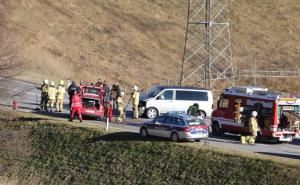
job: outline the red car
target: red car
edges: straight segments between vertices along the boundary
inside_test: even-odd
[[[80,92],[82,99],[83,106],[82,110],[82,114],[83,116],[92,117],[96,117],[97,120],[102,120],[104,116],[103,95],[103,91],[100,87],[90,86],[81,86],[80,88]]]

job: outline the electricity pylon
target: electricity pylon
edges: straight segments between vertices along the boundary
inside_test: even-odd
[[[232,58],[229,27],[228,16],[228,0],[188,0],[188,10],[186,32],[184,51],[180,80],[180,85],[190,85],[203,86],[210,89],[214,87],[219,83],[216,82],[223,82],[225,81],[230,83],[230,85],[234,85],[234,71],[232,62]]]

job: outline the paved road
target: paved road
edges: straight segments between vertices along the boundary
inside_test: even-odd
[[[217,147],[246,151],[263,154],[283,157],[295,159],[300,159],[300,140],[296,138],[293,142],[284,144],[274,144],[268,143],[264,144],[260,143],[254,146],[248,145],[241,145],[239,141],[239,136],[235,135],[230,135],[228,134],[223,137],[219,138],[211,137],[208,138],[209,145]],[[10,97],[0,99],[0,105],[5,106],[11,106],[12,104],[13,98],[16,99],[19,104],[19,110],[29,112],[33,112],[41,114],[46,114],[52,116],[59,117],[68,118],[68,110],[66,110],[62,113],[49,113],[38,111],[34,111],[33,109],[38,107],[38,103],[40,99],[39,91],[36,90],[36,85],[26,82],[19,81],[10,79],[3,82],[3,79],[0,78],[1,82],[1,87],[9,89],[9,94],[18,94],[22,96]],[[127,132],[138,132],[140,124],[147,119],[139,119],[137,120],[127,119],[125,124],[110,123],[110,127],[118,128]],[[89,121],[84,121],[90,124],[100,124],[105,125],[105,122],[92,120],[87,120]],[[68,97],[66,97],[64,102],[67,108],[68,102]],[[210,120],[206,120],[206,124],[210,125]],[[130,114],[129,110],[126,114]]]

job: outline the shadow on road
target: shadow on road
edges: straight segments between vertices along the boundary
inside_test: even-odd
[[[300,155],[285,154],[278,153],[264,152],[257,152],[257,153],[266,155],[270,155],[279,157],[283,157],[293,159],[300,159]]]
[[[55,112],[40,111],[33,111],[33,113],[40,114],[40,115],[44,115],[58,118],[69,118],[69,113]]]
[[[156,137],[149,137],[146,139],[142,138],[139,133],[129,132],[115,132],[117,133],[112,133],[97,137],[87,139],[86,141],[85,139],[85,143],[89,144],[94,143],[100,141],[167,141],[167,139],[160,138]]]

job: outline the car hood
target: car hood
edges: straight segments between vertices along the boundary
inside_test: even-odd
[[[145,95],[140,95],[139,100],[142,101],[148,101],[154,99]]]

